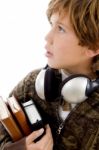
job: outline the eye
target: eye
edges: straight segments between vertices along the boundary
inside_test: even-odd
[[[50,20],[49,22],[52,27],[52,22]]]
[[[58,25],[58,29],[60,33],[61,32],[64,33],[65,31],[65,30],[62,26]]]

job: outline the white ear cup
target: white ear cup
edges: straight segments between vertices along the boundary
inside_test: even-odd
[[[76,74],[78,75],[71,75],[68,77],[66,77],[62,82],[62,75],[61,77],[59,72],[59,74],[55,74],[55,70],[49,68],[47,69],[42,69],[37,76],[35,83],[35,89],[37,93],[37,94],[41,99],[50,101],[54,101],[58,98],[62,96],[64,100],[70,103],[75,104],[82,102],[87,99],[89,95],[93,92],[99,87],[99,83],[98,79],[93,82],[91,79],[84,75]]]
[[[45,100],[44,87],[44,83],[45,73],[46,69],[42,69],[37,76],[35,83],[35,87],[37,94],[40,98]]]
[[[61,90],[61,95],[63,96],[64,100],[65,100],[70,103],[75,103],[73,104],[78,103],[79,103],[83,101],[87,98],[85,94],[86,90],[87,82],[87,78],[83,77],[76,77],[78,78],[73,78],[67,81],[63,86]]]

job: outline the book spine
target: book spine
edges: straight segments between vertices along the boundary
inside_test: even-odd
[[[15,116],[15,117],[22,131],[25,136],[29,135],[31,132],[31,130],[29,126],[28,122],[24,113],[22,109],[17,112],[12,114]]]
[[[14,142],[17,141],[23,137],[23,136],[21,132],[13,119],[12,116],[9,116],[9,117],[1,120],[1,122],[11,137]]]

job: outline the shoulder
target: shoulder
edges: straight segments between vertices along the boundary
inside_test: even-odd
[[[23,79],[18,82],[18,83],[13,89],[10,93],[9,96],[15,95],[17,98],[17,96],[19,97],[23,96],[22,97],[26,94],[24,94],[25,91],[26,93],[30,90],[33,90],[30,88],[34,88],[35,81],[38,74],[41,70],[43,68],[39,69],[36,69],[28,73]]]
[[[30,72],[23,78],[24,82],[31,81],[31,80],[34,81],[41,70],[42,69],[36,69]]]

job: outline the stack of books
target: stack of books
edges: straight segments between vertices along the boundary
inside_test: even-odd
[[[2,97],[0,97],[0,120],[2,124],[5,128],[11,137],[14,142],[17,141],[23,137],[29,135],[31,133],[31,129],[29,125],[25,114],[22,108],[14,96],[11,97],[6,99],[8,100],[4,101]]]

